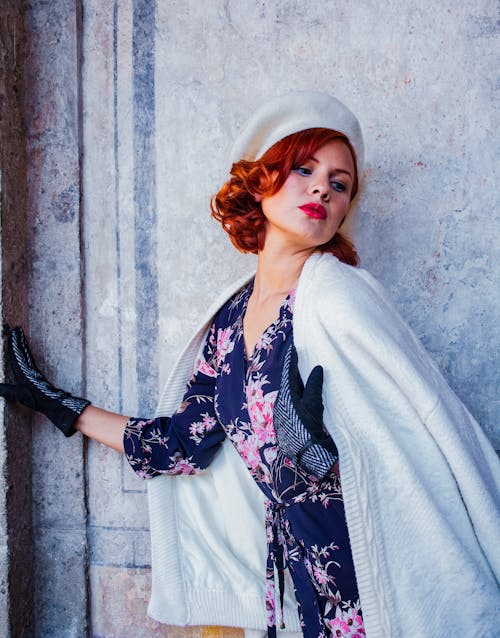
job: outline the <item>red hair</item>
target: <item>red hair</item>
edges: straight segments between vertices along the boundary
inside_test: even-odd
[[[350,201],[355,197],[358,187],[357,162],[355,152],[346,136],[339,132],[323,128],[313,128],[289,135],[276,143],[256,161],[239,160],[232,165],[230,178],[213,198],[211,204],[212,216],[221,223],[236,248],[242,252],[257,253],[263,244],[265,223],[265,218],[260,203],[255,201],[256,197],[262,198],[272,196],[280,190],[291,171],[312,156],[322,146],[334,140],[340,139],[346,144],[352,155],[355,171]],[[359,259],[353,243],[337,231],[329,241],[317,248],[322,252],[330,252],[343,262],[352,265],[358,265]]]

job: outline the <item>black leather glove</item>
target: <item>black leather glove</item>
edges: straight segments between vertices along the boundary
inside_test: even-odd
[[[73,426],[78,417],[90,403],[87,399],[75,397],[60,389],[54,387],[37,368],[28,346],[22,327],[15,327],[8,332],[8,360],[14,376],[15,384],[0,384],[0,395],[9,400],[15,400],[43,414],[48,418],[67,436],[73,435],[76,431]]]
[[[273,419],[279,449],[295,464],[320,479],[326,475],[338,459],[338,453],[334,442],[323,426],[323,404],[322,400],[323,368],[318,365],[312,370],[304,388],[298,368],[298,359],[295,347],[292,343],[285,356],[280,388],[275,405]]]

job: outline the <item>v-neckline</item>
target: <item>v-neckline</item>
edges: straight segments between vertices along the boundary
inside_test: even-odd
[[[246,370],[248,365],[255,357],[258,345],[262,342],[263,338],[267,333],[281,318],[286,304],[295,289],[290,290],[283,298],[280,304],[277,317],[259,334],[249,357],[247,347],[245,336],[244,323],[249,299],[253,291],[254,281],[251,281],[247,288],[247,294],[243,306],[241,316],[241,333],[243,349],[243,358]]]

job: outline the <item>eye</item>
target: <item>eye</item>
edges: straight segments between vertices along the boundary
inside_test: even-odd
[[[311,175],[312,173],[311,169],[308,168],[304,166],[300,166],[294,169],[292,169],[300,175],[307,176]]]
[[[332,188],[338,192],[343,192],[346,190],[346,186],[343,183],[336,180],[335,180],[331,182],[330,183]]]

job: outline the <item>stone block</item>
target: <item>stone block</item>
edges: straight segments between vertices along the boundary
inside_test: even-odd
[[[93,638],[155,638],[243,638],[243,631],[233,628],[211,627],[176,627],[163,625],[146,616],[150,585],[150,570],[118,568],[92,565],[90,571],[92,595]]]
[[[35,600],[36,628],[36,638],[83,638],[88,635],[89,625],[86,604],[87,577],[86,568],[88,564],[86,530],[51,526],[50,528],[38,528],[35,540],[36,560],[34,576],[37,584]]]

